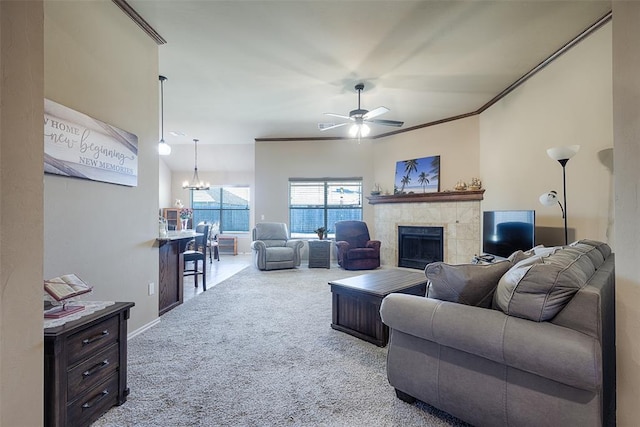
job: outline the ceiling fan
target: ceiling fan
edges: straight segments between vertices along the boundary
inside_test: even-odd
[[[389,126],[400,127],[405,123],[400,121],[373,119],[389,111],[387,107],[382,106],[370,111],[361,108],[360,99],[361,92],[364,88],[364,83],[359,83],[354,87],[358,93],[358,108],[351,111],[348,116],[331,113],[323,113],[326,115],[349,120],[349,122],[339,123],[319,123],[318,128],[322,131],[333,129],[350,124],[352,124],[349,133],[351,137],[368,137],[370,129],[367,123]]]

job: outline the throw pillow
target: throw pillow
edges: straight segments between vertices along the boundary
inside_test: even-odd
[[[494,295],[494,306],[506,314],[539,322],[552,319],[557,313],[561,311],[579,289],[584,286],[587,281],[596,270],[588,253],[578,248],[566,247],[550,254],[535,256],[522,261],[515,265],[500,279]]]
[[[506,259],[509,261],[514,265],[519,262],[532,256],[532,252],[531,254],[530,251],[524,252],[521,250],[519,250],[514,252]]]
[[[425,274],[429,282],[427,297],[451,302],[488,308],[490,307],[495,289],[500,278],[511,266],[510,261],[502,261],[490,264],[466,264],[454,265],[438,262],[428,264],[425,269]]]
[[[541,254],[540,256],[532,256],[521,260],[513,265],[499,280],[493,299],[493,304],[494,308],[501,310],[506,314],[509,314],[509,304],[518,285],[522,279],[532,266],[543,262]]]

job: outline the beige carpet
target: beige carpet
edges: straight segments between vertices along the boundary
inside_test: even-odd
[[[129,366],[128,381],[131,393],[126,403],[109,411],[93,426],[402,426],[457,426],[463,423],[424,404],[410,405],[397,399],[385,376],[386,350],[331,328],[331,293],[327,281],[362,274],[338,269],[300,269],[263,272],[250,267],[162,316],[160,324],[129,341]]]

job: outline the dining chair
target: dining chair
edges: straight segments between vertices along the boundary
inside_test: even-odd
[[[218,236],[220,230],[218,221],[211,226],[209,233],[209,238],[207,242],[207,248],[209,251],[209,258],[211,264],[213,259],[220,261],[219,251]]]
[[[184,276],[194,276],[194,286],[198,288],[198,276],[202,274],[203,291],[206,291],[206,268],[205,261],[206,257],[207,243],[209,239],[209,224],[197,224],[195,232],[202,234],[195,237],[192,249],[188,249],[183,252],[184,266]],[[193,262],[193,268],[187,269],[187,262]],[[198,261],[202,261],[202,270],[199,270],[198,265]]]

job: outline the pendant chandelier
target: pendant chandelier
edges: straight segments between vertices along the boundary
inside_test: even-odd
[[[166,82],[167,77],[160,75],[159,77],[161,88],[161,138],[158,145],[158,149],[159,155],[169,155],[171,152],[171,147],[165,142],[164,137],[164,98],[163,85],[165,80]]]
[[[198,175],[197,160],[197,145],[198,139],[194,139],[195,158],[194,167],[194,173],[191,181],[184,181],[182,187],[183,189],[198,190],[208,190],[210,187],[209,182],[205,183],[201,181]]]

